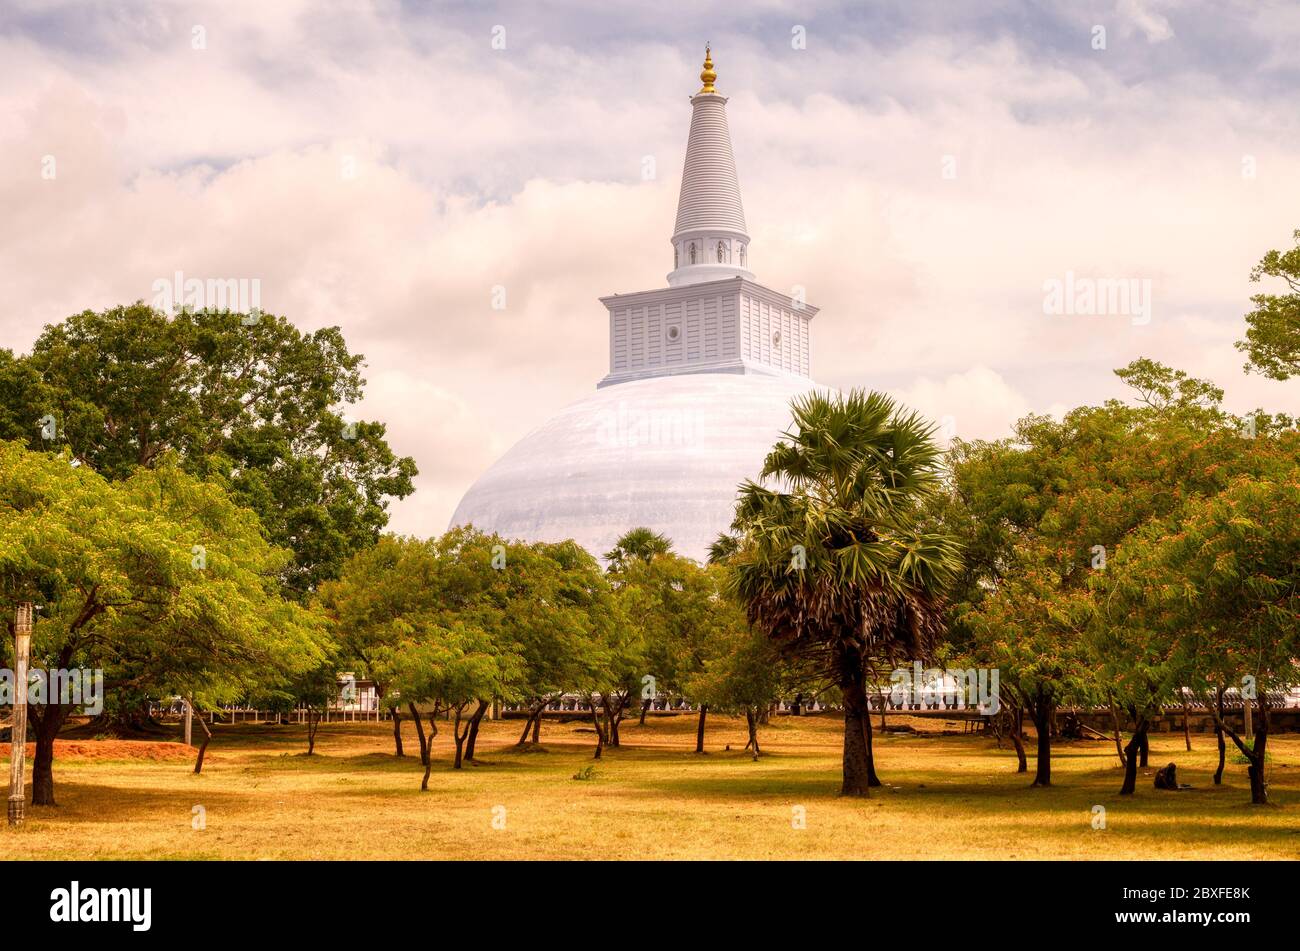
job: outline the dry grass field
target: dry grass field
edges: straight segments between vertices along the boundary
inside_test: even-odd
[[[1300,858],[1300,735],[1271,738],[1271,806],[1251,807],[1243,766],[1230,755],[1224,786],[1213,787],[1214,738],[1195,735],[1193,753],[1184,752],[1182,735],[1153,737],[1152,766],[1177,761],[1181,780],[1196,787],[1180,793],[1156,792],[1145,770],[1136,797],[1117,796],[1121,778],[1112,746],[1094,741],[1058,745],[1052,789],[1029,789],[1029,776],[1014,773],[1014,755],[981,736],[876,734],[878,769],[887,785],[867,800],[840,799],[837,794],[840,723],[834,717],[781,718],[763,732],[766,753],[758,763],[744,752],[741,721],[711,718],[706,756],[693,754],[694,718],[682,716],[624,725],[622,748],[609,750],[587,779],[573,778],[592,762],[592,735],[579,724],[545,723],[542,750],[513,750],[517,722],[486,723],[476,764],[452,771],[449,729],[434,742],[435,766],[427,794],[419,791],[421,773],[413,730],[407,722],[407,758],[395,759],[388,724],[329,724],[322,727],[316,755],[307,758],[301,726],[218,726],[202,776],[193,775],[189,750],[135,755],[123,745],[81,741],[55,764],[58,807],[31,809],[24,828],[0,832],[5,858],[110,859],[801,859],[988,859]],[[1106,829],[1092,828],[1094,804],[1106,808]],[[193,829],[194,806],[203,806],[207,828]]]

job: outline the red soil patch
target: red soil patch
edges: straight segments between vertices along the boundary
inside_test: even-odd
[[[135,760],[161,762],[192,761],[197,757],[197,750],[178,742],[157,742],[122,740],[56,740],[54,746],[55,760]],[[28,743],[26,756],[29,764],[33,761],[35,754],[35,743]],[[205,757],[205,762],[216,758],[209,752]],[[9,746],[5,744],[4,751],[6,760]]]

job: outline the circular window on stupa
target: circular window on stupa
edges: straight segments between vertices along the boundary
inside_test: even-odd
[[[667,340],[671,342],[678,341],[680,334],[680,329],[677,325],[672,325],[667,327],[666,334]]]

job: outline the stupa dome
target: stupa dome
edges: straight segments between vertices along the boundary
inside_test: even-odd
[[[451,521],[526,542],[573,539],[599,558],[629,529],[644,526],[670,537],[678,554],[703,561],[710,544],[731,525],[738,484],[759,475],[766,455],[791,424],[790,402],[817,387],[811,378],[811,323],[818,311],[797,291],[792,297],[757,283],[749,269],[747,233],[723,97],[715,89],[716,72],[707,51],[701,88],[691,99],[692,115],[672,244],[674,261],[666,287],[600,298],[608,313],[610,367],[594,394],[568,406],[520,441],[478,479],[462,499]]]
[[[671,538],[677,553],[703,561],[709,545],[731,525],[738,483],[757,476],[767,453],[790,424],[790,400],[814,387],[809,379],[786,375],[705,373],[648,378],[605,387],[565,408],[517,443],[481,476],[463,498],[452,519],[453,526],[468,523],[511,539],[558,541],[571,538],[599,558],[630,528],[646,526]]]

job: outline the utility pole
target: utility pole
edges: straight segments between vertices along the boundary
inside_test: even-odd
[[[14,672],[15,692],[11,733],[11,762],[8,804],[8,823],[12,826],[21,825],[25,816],[24,769],[27,726],[28,672],[33,616],[33,602],[25,601],[18,604],[15,621],[15,668]]]

